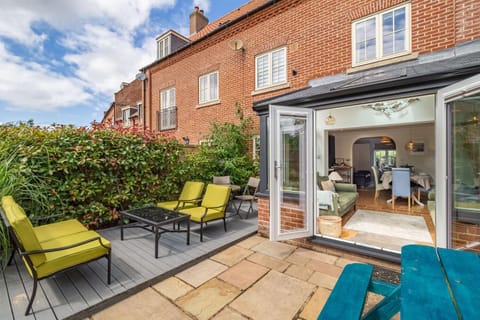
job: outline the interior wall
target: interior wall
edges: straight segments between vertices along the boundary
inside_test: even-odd
[[[352,163],[357,163],[357,161],[362,164],[362,168],[353,167],[355,171],[360,170],[369,170],[372,162],[372,152],[368,151],[354,152],[354,144],[358,139],[371,137],[386,136],[392,138],[396,144],[397,156],[397,165],[414,165],[416,172],[423,172],[427,173],[433,177],[435,174],[435,146],[434,123],[427,124],[419,124],[412,126],[391,127],[391,128],[384,127],[375,129],[366,129],[351,131],[342,131],[332,132],[328,133],[335,136],[335,147],[336,157],[352,159]],[[415,142],[424,142],[425,146],[425,151],[421,154],[414,154],[404,149],[405,144],[412,138]],[[367,158],[370,163],[366,164]]]
[[[373,108],[376,104],[362,104],[336,108],[316,110],[315,114],[316,120],[316,170],[323,175],[328,174],[328,134],[334,134],[336,138],[336,143],[335,157],[349,159],[346,163],[353,166],[353,143],[360,138],[376,136],[390,136],[395,142],[398,150],[397,165],[407,164],[416,166],[419,172],[424,172],[434,176],[435,170],[434,166],[435,144],[434,128],[435,114],[435,95],[426,95],[409,98],[405,98],[400,100],[411,100],[407,107],[389,113]],[[425,153],[412,155],[405,150],[404,145],[411,139],[425,142]],[[326,124],[325,119],[330,115],[335,118],[335,124]],[[384,103],[393,103],[398,100],[391,100]],[[368,153],[371,158],[372,150]],[[363,161],[361,166],[366,167]]]

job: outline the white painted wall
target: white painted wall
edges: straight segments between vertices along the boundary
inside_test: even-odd
[[[433,177],[435,174],[435,146],[434,123],[420,124],[412,126],[407,126],[372,129],[365,129],[353,131],[342,131],[330,132],[330,134],[335,136],[335,151],[336,157],[352,159],[357,164],[357,160],[363,164],[367,161],[366,168],[354,168],[354,170],[369,170],[371,165],[371,153],[368,149],[369,145],[361,145],[366,147],[354,153],[354,145],[355,141],[361,138],[385,136],[392,138],[396,144],[397,156],[397,166],[404,165],[414,165],[417,172],[425,172],[429,174]],[[415,142],[423,141],[425,144],[425,151],[423,155],[413,154],[405,150],[404,145],[412,138]]]
[[[419,100],[412,103],[406,108],[389,116],[382,112],[373,110],[367,104],[330,109],[317,110],[315,114],[316,118],[316,137],[317,165],[316,170],[324,176],[328,171],[328,134],[334,134],[336,138],[336,147],[335,154],[337,158],[351,159],[348,164],[352,165],[353,151],[353,143],[360,138],[377,136],[389,136],[396,142],[398,155],[397,164],[408,164],[415,165],[419,171],[425,172],[433,176],[435,172],[434,164],[435,148],[434,122],[435,118],[434,107],[434,95],[416,96]],[[426,149],[424,155],[410,155],[403,147],[411,138],[417,141],[423,141]],[[325,120],[328,115],[332,115],[336,120],[335,125],[326,125]]]

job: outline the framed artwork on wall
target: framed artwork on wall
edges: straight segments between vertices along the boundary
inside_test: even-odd
[[[410,154],[415,155],[423,155],[425,152],[425,143],[422,141],[417,141],[419,142],[414,142],[413,145],[412,149],[410,150]]]

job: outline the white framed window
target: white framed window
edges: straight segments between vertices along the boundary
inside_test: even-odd
[[[143,117],[142,102],[140,101],[138,102],[137,103],[137,115],[140,123],[144,121],[142,119]]]
[[[199,77],[199,104],[203,104],[218,100],[219,99],[218,86],[218,71],[213,72]]]
[[[170,54],[170,49],[171,45],[170,41],[171,37],[169,36],[166,37],[158,40],[157,41],[157,58],[160,59]]]
[[[122,109],[122,122],[124,127],[126,127],[130,126],[130,122],[131,110],[130,106],[128,106],[123,108]]]
[[[410,4],[406,4],[376,14],[359,20],[352,23],[352,57],[353,65],[358,65],[375,61],[389,58],[411,52],[411,31]]]
[[[287,79],[286,68],[287,61],[286,52],[287,52],[286,47],[282,47],[260,55],[255,57],[255,86],[257,90],[285,83]]]
[[[160,92],[160,104],[159,125],[159,129],[162,130],[172,129],[176,128],[176,93],[175,88],[168,88]]]

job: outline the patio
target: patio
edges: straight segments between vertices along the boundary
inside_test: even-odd
[[[331,254],[318,252],[279,242],[272,242],[265,238],[254,235],[218,253],[188,269],[164,280],[90,317],[91,320],[150,319],[197,319],[201,320],[242,319],[313,320],[317,318],[344,266],[358,259],[353,257],[343,258]],[[397,273],[375,266],[374,277],[393,282],[399,279]],[[383,297],[369,292],[365,312],[380,301]],[[379,261],[361,259],[365,262],[379,264]],[[398,313],[393,319],[399,319]]]
[[[33,306],[33,312],[25,318],[24,314],[27,304],[27,294],[32,291],[33,282],[20,258],[16,255],[15,262],[8,266],[0,278],[0,320],[17,319],[82,319],[130,296],[168,277],[181,271],[257,232],[257,219],[252,214],[249,219],[242,219],[230,212],[227,219],[227,232],[223,232],[223,221],[209,223],[204,234],[204,242],[200,242],[199,226],[193,223],[190,238],[190,246],[186,245],[185,234],[173,233],[162,234],[159,243],[159,259],[154,259],[154,234],[138,228],[125,230],[125,241],[120,241],[120,227],[115,227],[99,231],[103,236],[111,241],[113,250],[112,261],[112,282],[109,286],[106,282],[106,260],[102,259],[70,270],[39,282],[39,287]]]

